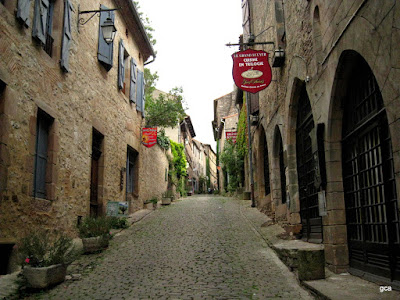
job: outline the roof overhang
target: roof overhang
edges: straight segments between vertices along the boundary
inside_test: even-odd
[[[117,11],[121,14],[127,25],[129,31],[133,32],[133,36],[138,44],[140,51],[144,58],[144,63],[151,57],[155,58],[156,54],[146,33],[143,23],[142,23],[138,13],[132,0],[114,0],[117,6],[121,8],[121,9]]]

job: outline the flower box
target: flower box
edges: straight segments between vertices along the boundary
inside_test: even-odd
[[[22,271],[23,276],[26,278],[30,286],[33,288],[43,289],[53,285],[55,285],[64,281],[66,274],[67,266],[62,264],[59,264],[46,267],[37,267],[25,266]]]
[[[82,238],[83,247],[84,253],[94,253],[102,250],[108,247],[109,243],[109,239],[107,237],[99,236],[98,236],[96,237]]]

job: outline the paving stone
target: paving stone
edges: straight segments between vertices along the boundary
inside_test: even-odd
[[[72,272],[82,274],[79,281],[70,280],[48,291],[31,296],[32,299],[209,299],[312,299],[309,293],[300,286],[295,277],[282,263],[259,235],[252,228],[241,212],[242,203],[232,198],[216,197],[208,195],[190,197],[154,212],[113,239],[108,249],[100,254],[82,256],[74,265],[91,266],[84,271],[72,269]],[[246,218],[250,215],[247,211]]]

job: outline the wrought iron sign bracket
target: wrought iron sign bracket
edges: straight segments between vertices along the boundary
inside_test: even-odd
[[[254,45],[275,45],[275,42],[271,41],[267,42],[255,42],[241,43],[233,44],[229,43],[225,45],[229,47],[234,46],[250,46],[250,47]]]
[[[121,8],[105,9],[93,10],[89,10],[81,11],[80,9],[80,5],[78,5],[78,18],[77,23],[78,33],[81,25],[82,26],[84,25],[92,19],[96,14],[100,14],[102,12],[113,11],[118,10]],[[92,14],[89,18],[85,20],[84,18],[79,15],[84,14],[90,14],[91,12]]]

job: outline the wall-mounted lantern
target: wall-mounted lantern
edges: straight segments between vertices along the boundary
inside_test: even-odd
[[[273,63],[272,67],[282,67],[284,63],[285,59],[285,53],[283,49],[281,48],[274,50]]]
[[[119,10],[119,8],[109,9],[104,9],[94,10],[80,11],[79,6],[78,7],[78,31],[79,33],[79,28],[84,25],[92,19],[96,14],[100,14],[102,12],[112,11]],[[103,34],[103,37],[107,44],[109,44],[113,42],[115,35],[117,30],[114,25],[114,22],[111,18],[107,18],[105,22],[101,25],[101,29]],[[83,14],[88,14],[91,13],[93,14],[86,20],[85,20],[79,16]]]

